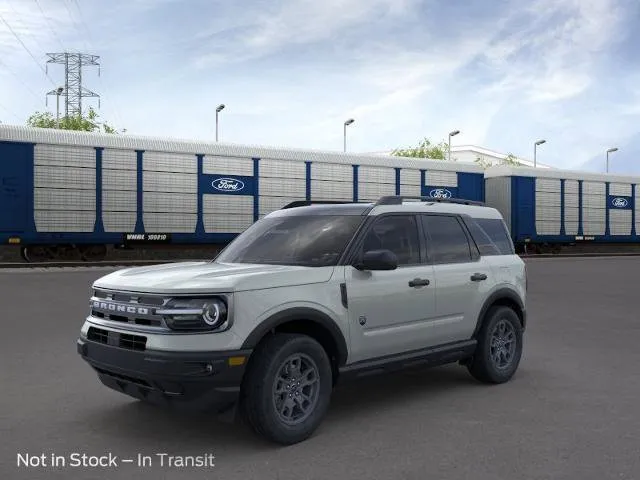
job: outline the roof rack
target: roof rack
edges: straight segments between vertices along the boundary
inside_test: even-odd
[[[316,200],[298,200],[290,203],[280,208],[282,209],[286,209],[307,206],[322,204],[348,204],[357,203],[359,202],[348,201]]]
[[[438,198],[422,196],[382,196],[375,204],[375,206],[386,205],[401,205],[404,200],[415,200],[432,202],[460,204],[468,205],[485,206],[483,202],[457,198]]]

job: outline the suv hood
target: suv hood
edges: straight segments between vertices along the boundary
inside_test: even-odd
[[[124,269],[112,273],[100,278],[94,283],[94,287],[135,292],[168,294],[185,293],[217,293],[282,287],[325,282],[329,280],[333,271],[333,267],[310,267],[271,265],[211,263],[202,262],[182,262]]]

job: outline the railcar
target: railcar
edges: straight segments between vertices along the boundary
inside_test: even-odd
[[[506,220],[515,245],[519,252],[534,253],[557,253],[562,246],[588,243],[602,245],[640,244],[640,202],[636,201],[640,190],[640,177],[551,169],[537,169],[525,167],[497,166],[485,170],[485,202],[499,210]]]
[[[294,201],[374,201],[385,195],[403,195],[483,201],[485,184],[482,168],[476,165],[433,160],[378,156],[158,138],[0,125],[0,242],[20,248],[24,261],[58,260],[75,254],[88,261],[104,258],[108,246],[123,248],[156,245],[224,245],[261,217]]]

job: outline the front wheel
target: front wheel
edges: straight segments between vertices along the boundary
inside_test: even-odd
[[[311,436],[323,419],[328,409],[332,390],[332,370],[328,355],[320,344],[312,338],[305,335],[293,334],[276,334],[263,341],[254,353],[246,375],[243,387],[243,409],[248,422],[257,433],[271,441],[286,445],[300,442]]]
[[[493,307],[489,310],[478,335],[478,342],[477,349],[467,367],[471,375],[481,382],[499,384],[510,380],[518,368],[522,353],[523,345],[522,327],[519,318],[515,312],[509,307]]]

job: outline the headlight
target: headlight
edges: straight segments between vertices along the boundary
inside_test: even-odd
[[[162,315],[168,327],[173,330],[180,331],[222,331],[227,329],[230,325],[227,306],[224,300],[220,298],[186,299],[177,298],[169,301],[161,310],[157,310],[156,314]]]

